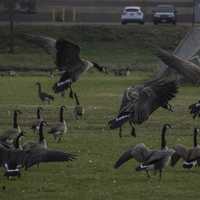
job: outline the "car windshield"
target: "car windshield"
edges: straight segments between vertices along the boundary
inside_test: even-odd
[[[158,7],[155,9],[155,12],[173,12],[176,10],[172,7],[168,7],[166,6],[160,7],[162,6]]]
[[[128,8],[130,9],[125,9],[126,12],[139,12],[139,10],[134,8]]]

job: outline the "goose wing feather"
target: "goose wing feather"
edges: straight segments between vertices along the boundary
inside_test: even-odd
[[[41,150],[31,151],[25,161],[25,167],[28,168],[29,168],[38,163],[43,162],[56,162],[67,161],[71,161],[75,159],[76,157],[76,155],[55,150],[46,150],[45,149]]]
[[[129,149],[122,154],[113,167],[117,169],[118,168],[123,164],[129,160],[133,158],[134,159],[139,162],[143,162],[149,154],[150,150],[142,143],[141,144],[137,144],[137,145]]]
[[[129,87],[125,92],[122,99],[122,102],[118,116],[122,116],[128,113],[130,114],[130,118],[135,122],[139,124],[148,119],[149,115],[154,111],[161,106],[165,106],[168,102],[170,100],[174,97],[177,92],[177,85],[174,81],[170,82],[166,82],[162,80],[154,80],[156,81],[151,81],[147,82],[143,85],[139,85],[134,87]]]
[[[56,55],[56,40],[54,38],[38,35],[28,34],[25,34],[21,35],[21,37],[29,42],[33,43],[42,48],[49,54],[53,56],[55,59]]]

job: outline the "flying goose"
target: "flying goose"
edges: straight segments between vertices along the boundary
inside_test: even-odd
[[[167,51],[160,48],[157,48],[157,55],[170,69],[168,69],[168,73],[173,75],[174,71],[172,73],[171,69],[173,69],[179,74],[181,75],[189,81],[194,84],[199,85],[200,81],[200,67],[192,62],[182,58]]]
[[[137,171],[146,171],[148,177],[150,177],[149,172],[147,171],[154,169],[156,172],[156,170],[160,170],[160,175],[162,172],[162,170],[165,164],[169,153],[167,149],[166,144],[167,144],[166,139],[166,133],[167,129],[171,128],[171,125],[169,124],[164,124],[162,129],[161,136],[161,150],[151,150],[144,145],[146,144],[141,143],[129,149],[123,153],[117,161],[114,166],[115,169],[119,168],[120,166],[129,160],[133,158],[134,159],[138,162],[142,164],[137,167],[136,168]],[[155,157],[159,157],[159,160],[153,162]],[[167,151],[168,153],[162,153],[162,151]],[[149,165],[148,163],[151,161],[151,162]]]
[[[62,140],[61,139],[64,133],[65,135],[67,131],[67,127],[66,122],[64,119],[64,112],[65,106],[61,106],[60,109],[60,122],[58,123],[49,130],[48,133],[53,135],[54,139],[58,142]]]
[[[11,128],[7,130],[1,135],[0,136],[0,141],[3,142],[9,142],[7,141],[11,140],[10,142],[12,143],[14,136],[15,138],[17,134],[21,132],[21,129],[19,125],[18,124],[18,114],[19,114],[23,113],[19,110],[14,110],[13,119],[13,128]]]
[[[42,107],[38,107],[37,110],[37,117],[36,121],[32,124],[31,128],[31,130],[32,128],[34,133],[39,130],[39,127],[42,120],[43,122],[43,117],[41,117],[41,111],[44,109]]]
[[[76,105],[74,108],[73,112],[75,119],[79,119],[80,118],[84,115],[85,111],[85,110],[80,104],[78,97],[76,93],[74,93],[74,94]]]
[[[56,40],[56,39],[49,37],[33,35],[28,34],[24,34],[22,37],[28,41],[34,43],[39,46],[43,48],[47,53],[52,55],[54,57],[56,65],[59,71],[64,72],[61,76],[60,80],[56,83],[54,84],[53,89],[56,93],[64,91],[66,89],[70,88],[71,92],[71,98],[73,95],[73,91],[71,87],[72,83],[78,80],[81,74],[89,69],[89,68],[94,67],[99,71],[103,71],[104,69],[94,62],[90,61],[80,58],[80,48],[78,45],[66,40],[61,38]]]
[[[19,178],[21,174],[20,171],[21,168],[25,168],[26,170],[36,164],[38,164],[42,162],[54,162],[73,161],[76,157],[76,155],[68,153],[62,152],[64,151],[52,150],[43,149],[37,150],[37,149],[29,151],[30,150],[24,151],[26,150],[13,150],[7,149],[0,145],[0,166],[2,166],[3,167],[5,171],[4,176],[8,177],[18,176]]]
[[[24,149],[22,150],[26,150],[41,149],[47,149],[47,142],[45,138],[44,139],[43,131],[43,127],[48,124],[44,121],[41,121],[39,125],[39,136],[38,141],[34,142],[28,142],[24,144],[22,148]]]
[[[42,102],[48,102],[49,105],[51,101],[54,101],[54,97],[52,95],[48,94],[47,93],[42,91],[41,83],[40,82],[36,82],[36,84],[38,87],[38,96]]]
[[[126,89],[123,95],[121,105],[117,117],[112,120],[108,122],[109,127],[112,129],[120,128],[119,135],[122,138],[122,125],[128,121],[132,128],[131,136],[136,136],[135,131],[134,124],[141,124],[148,119],[150,115],[160,107],[164,108],[170,111],[173,111],[172,106],[168,102],[174,97],[177,92],[177,86],[176,81],[170,81],[163,79],[154,79],[143,84],[134,86],[131,86]]]
[[[197,136],[200,130],[198,128],[194,128],[193,133],[193,146],[192,148],[188,148],[181,144],[176,144],[174,148],[175,152],[172,156],[171,161],[171,166],[174,167],[181,158],[184,162],[183,163],[183,167],[186,168],[190,169],[191,168],[195,165],[198,164],[198,165],[200,164],[198,156],[200,156],[200,154],[198,155],[199,150],[200,148],[197,143]],[[195,157],[196,157],[196,159],[192,159]]]

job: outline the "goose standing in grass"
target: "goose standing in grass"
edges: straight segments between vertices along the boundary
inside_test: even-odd
[[[167,129],[172,128],[170,124],[164,124],[162,129],[161,136],[161,150],[152,150],[148,148],[142,143],[135,146],[129,149],[123,153],[117,161],[114,166],[115,169],[119,168],[120,166],[129,160],[133,158],[134,159],[138,162],[141,163],[137,168],[136,166],[136,171],[146,171],[148,177],[150,177],[149,170],[155,170],[155,171],[159,170],[160,172],[160,179],[161,177],[163,168],[164,168],[167,163],[168,160],[172,153],[172,151],[168,149],[166,145],[167,145],[166,138],[166,133]]]
[[[22,150],[26,150],[41,149],[47,149],[47,142],[44,136],[43,131],[43,127],[48,124],[44,121],[41,121],[39,127],[39,136],[38,141],[34,142],[28,142],[25,144],[24,144],[22,148],[24,149]]]
[[[74,94],[76,105],[74,108],[73,112],[75,119],[77,119],[82,118],[85,112],[85,108],[84,110],[83,106],[81,106],[77,95],[75,92]]]
[[[104,71],[104,68],[99,66],[99,65],[94,62],[82,59],[79,54],[80,54],[80,47],[77,45],[71,42],[64,39],[60,39],[56,40],[56,39],[49,37],[33,35],[25,34],[22,37],[30,42],[32,42],[43,48],[46,52],[50,54],[54,57],[56,65],[59,71],[63,72],[59,81],[53,86],[53,90],[57,93],[64,91],[66,89],[70,88],[70,96],[73,97],[72,83],[77,81],[82,73],[85,72],[92,67],[93,67],[100,71]]]
[[[2,166],[3,167],[5,171],[4,176],[8,177],[13,177],[18,176],[19,178],[21,174],[20,170],[21,168],[25,168],[26,170],[34,165],[44,162],[46,163],[51,162],[56,162],[73,161],[76,157],[76,155],[57,150],[43,149],[34,149],[30,151],[31,150],[15,150],[7,149],[0,145],[0,166]]]
[[[36,84],[38,87],[38,96],[42,102],[48,102],[49,105],[51,101],[54,101],[54,96],[53,96],[42,91],[41,83],[37,82]]]
[[[148,120],[149,116],[160,107],[164,108],[170,111],[173,111],[172,106],[168,103],[173,97],[174,99],[176,92],[177,94],[177,85],[175,81],[171,81],[171,82],[164,79],[158,79],[160,80],[156,80],[148,81],[143,84],[129,87],[126,89],[122,98],[122,101],[119,112],[116,118],[108,122],[109,127],[112,129],[120,128],[119,135],[121,138],[122,136],[122,125],[128,121],[132,128],[131,136],[136,136],[135,131],[134,124],[141,124],[145,121]]]
[[[36,121],[32,124],[31,129],[32,129],[34,133],[39,130],[40,123],[43,121],[43,117],[41,115],[41,111],[44,109],[42,107],[38,107],[37,110],[37,117]]]
[[[58,142],[60,142],[62,137],[64,136],[62,135],[67,133],[67,125],[65,120],[64,119],[64,112],[65,106],[61,106],[60,109],[60,122],[51,128],[48,133],[53,135],[54,139]]]
[[[3,142],[8,142],[10,139],[11,144],[13,140],[13,138],[15,138],[17,134],[21,132],[21,129],[19,125],[18,124],[18,114],[19,114],[23,113],[19,110],[14,110],[13,119],[13,128],[11,128],[7,130],[1,135],[0,136],[0,141]]]
[[[181,158],[184,161],[183,166],[184,168],[188,168],[189,169],[196,165],[196,164],[200,165],[200,148],[198,144],[197,143],[197,136],[200,130],[198,128],[194,128],[193,135],[193,146],[192,148],[188,148],[181,144],[177,144],[174,148],[175,152],[172,157],[171,162],[171,166],[174,167]],[[197,159],[194,159],[195,158]]]

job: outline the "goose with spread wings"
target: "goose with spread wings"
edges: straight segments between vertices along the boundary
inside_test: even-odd
[[[132,128],[132,133],[131,131],[132,136],[135,136],[135,131],[134,124],[141,124],[148,119],[151,114],[160,107],[164,108],[170,111],[173,111],[172,107],[169,103],[170,100],[175,97],[175,96],[177,92],[177,86],[176,81],[167,81],[164,79],[155,80],[157,79],[150,81],[148,81],[144,84],[128,87],[125,91],[122,100],[121,106],[118,114],[117,117],[112,120],[108,122],[109,126],[111,129],[120,128],[119,135],[121,138],[122,136],[122,127],[124,123],[129,122]]]
[[[76,157],[76,155],[57,150],[43,149],[36,149],[24,151],[25,150],[14,150],[8,149],[4,147],[0,144],[0,166],[2,166],[3,167],[5,171],[4,175],[8,177],[17,176],[19,177],[21,175],[20,170],[22,168],[28,169],[37,164],[41,163],[41,162],[45,163],[52,162],[56,162],[73,161]]]
[[[55,93],[58,93],[63,91],[66,89],[70,88],[70,96],[73,97],[72,83],[77,81],[82,73],[88,70],[89,68],[94,67],[98,70],[100,71],[104,71],[104,68],[98,65],[97,63],[80,58],[80,48],[78,45],[66,40],[61,38],[56,40],[56,39],[49,37],[33,35],[27,34],[22,35],[22,37],[27,40],[34,43],[39,46],[43,48],[47,53],[52,55],[54,57],[56,66],[61,73],[62,74],[60,80],[56,83],[54,84],[53,89]]]

